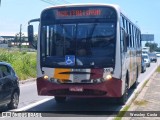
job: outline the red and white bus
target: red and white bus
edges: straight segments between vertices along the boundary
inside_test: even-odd
[[[131,86],[136,87],[137,79],[141,71],[141,33],[139,28],[134,24],[130,20],[121,10],[117,5],[103,4],[81,4],[76,5],[64,5],[51,7],[43,10],[41,14],[40,19],[34,19],[29,21],[28,32],[29,42],[33,44],[33,25],[31,25],[32,22],[39,21],[39,36],[37,46],[37,83],[38,95],[42,95],[55,96],[55,100],[58,102],[64,102],[67,97],[83,97],[118,98],[118,102],[121,104],[125,104],[126,100],[127,100],[128,90]]]

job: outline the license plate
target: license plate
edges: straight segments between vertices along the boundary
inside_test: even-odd
[[[71,91],[74,92],[83,92],[83,88],[81,87],[72,87],[68,89]]]

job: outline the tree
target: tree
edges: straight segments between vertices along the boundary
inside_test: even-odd
[[[14,41],[16,44],[17,45],[21,46],[21,44],[25,39],[25,37],[23,33],[22,32],[20,37],[20,33],[16,33],[18,34],[15,34],[15,38]]]
[[[158,48],[158,44],[156,43],[151,43],[147,42],[145,45],[145,47],[150,47],[150,52],[156,51]]]
[[[159,47],[155,50],[158,52],[160,52],[160,47]]]

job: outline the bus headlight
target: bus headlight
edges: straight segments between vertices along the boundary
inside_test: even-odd
[[[112,75],[111,74],[107,74],[109,75],[106,75],[105,79],[108,80],[112,79]]]
[[[45,80],[48,80],[49,77],[46,75],[43,77]]]

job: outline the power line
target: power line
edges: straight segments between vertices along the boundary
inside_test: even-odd
[[[40,0],[46,3],[52,4],[53,6],[53,3],[47,0]]]
[[[70,4],[71,3],[65,0],[40,0],[42,1],[49,4],[54,5],[66,4]]]

